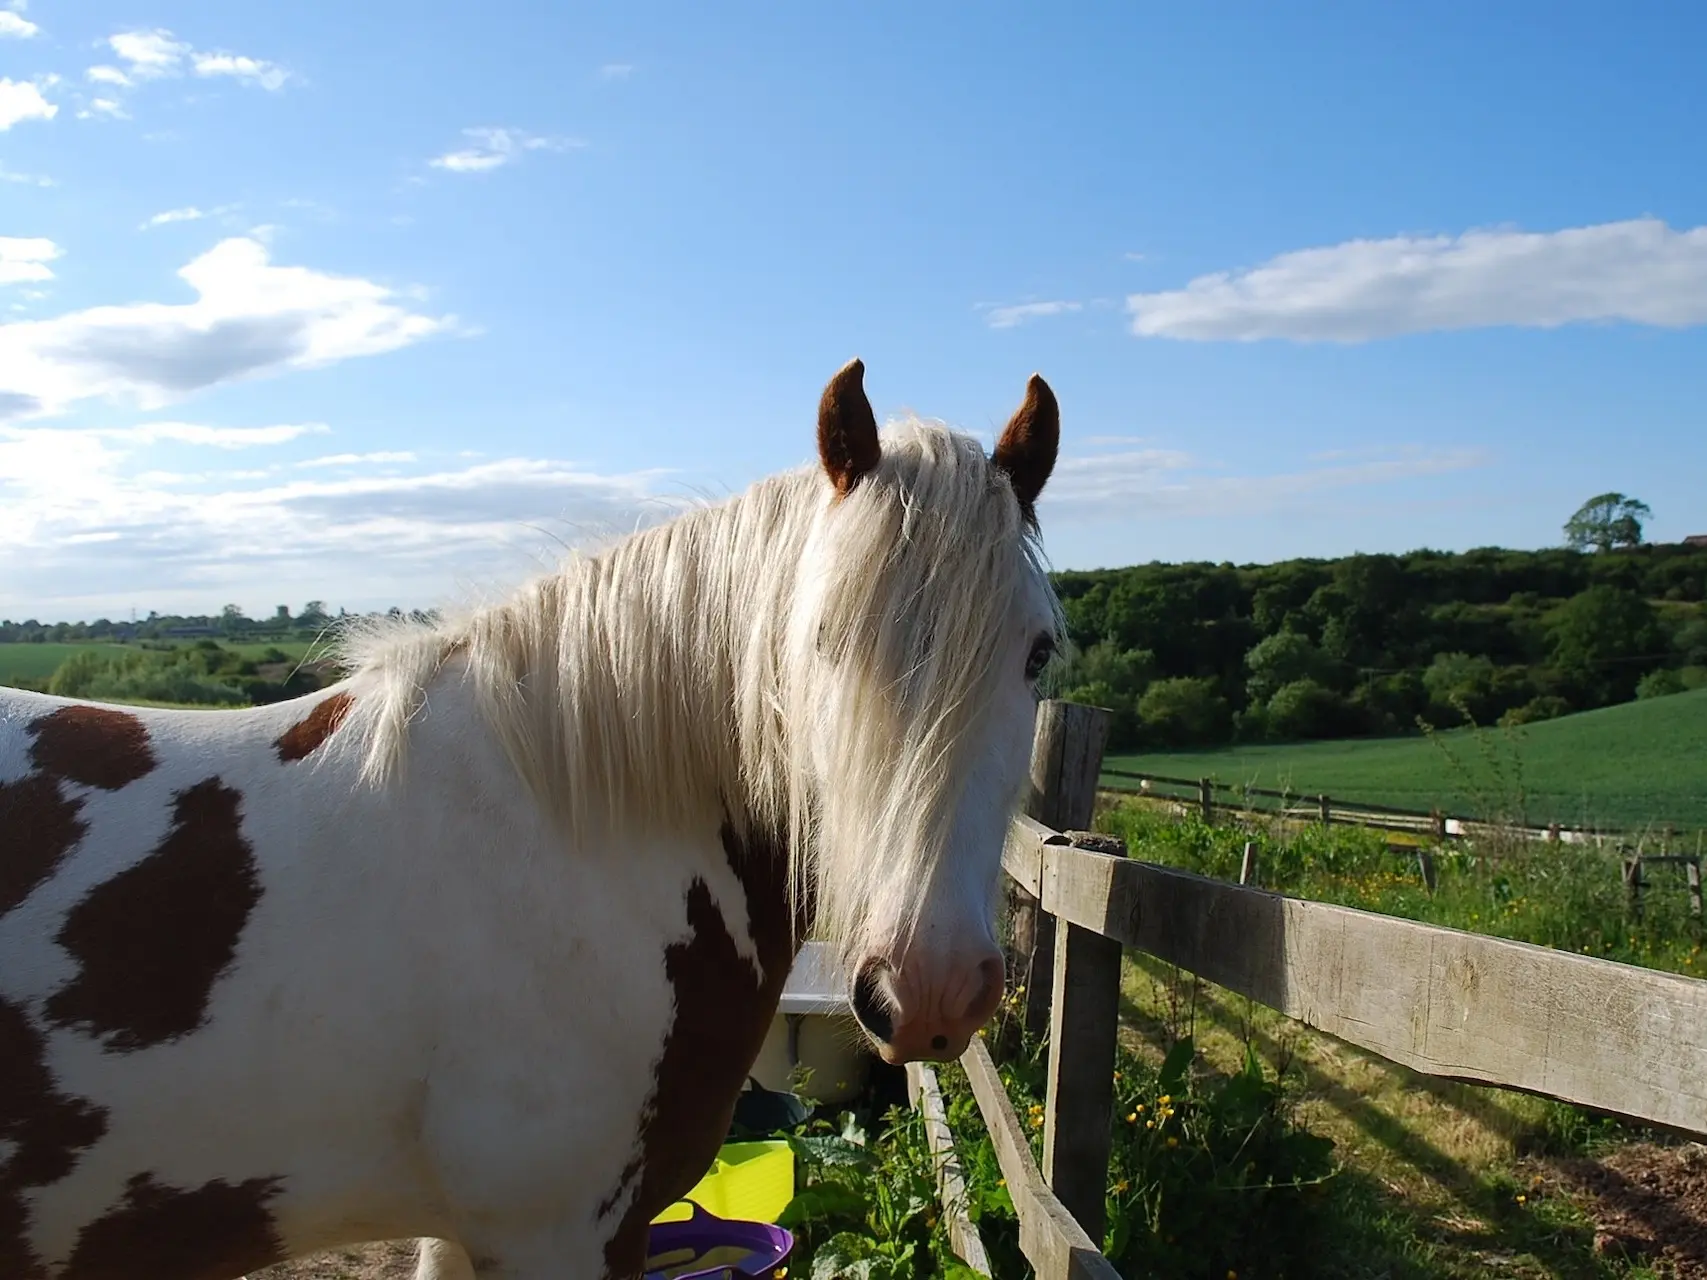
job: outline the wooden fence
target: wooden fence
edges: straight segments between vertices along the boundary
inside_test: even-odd
[[[1541,826],[1486,817],[1451,815],[1439,809],[1419,810],[1333,796],[1222,783],[1208,777],[1189,779],[1115,768],[1102,768],[1101,776],[1114,781],[1113,791],[1167,801],[1199,812],[1208,823],[1218,810],[1325,823],[1341,823],[1421,836],[1441,842],[1463,838],[1472,839],[1494,833],[1530,840],[1623,848],[1652,839],[1667,848],[1678,833],[1677,824],[1656,824],[1650,829],[1635,831],[1611,828],[1574,828],[1557,823]]]
[[[1019,1216],[1021,1248],[1040,1280],[1119,1276],[1101,1252],[1122,950],[1141,950],[1355,1045],[1424,1074],[1525,1091],[1663,1127],[1707,1135],[1707,981],[1270,893],[1142,862],[1076,827],[1088,826],[1106,728],[1105,712],[1048,701],[1039,708],[1028,811],[1011,829],[1002,861],[1018,900],[1012,934],[1016,971],[1029,979],[1027,1017],[1048,1028],[1048,1080],[1041,1170],[982,1038],[961,1058]],[[975,1270],[988,1271],[981,1244],[960,1251]],[[955,1227],[956,1247],[977,1234],[966,1222]]]

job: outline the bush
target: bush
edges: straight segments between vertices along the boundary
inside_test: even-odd
[[[1175,746],[1205,745],[1223,739],[1230,724],[1229,708],[1224,698],[1217,692],[1213,681],[1204,678],[1179,677],[1153,682],[1139,701],[1137,709],[1145,738],[1158,745]]]
[[[1266,711],[1266,730],[1269,737],[1291,740],[1332,737],[1342,732],[1347,718],[1345,700],[1313,679],[1305,678],[1283,685],[1269,700]]]
[[[1177,1040],[1160,1067],[1122,1047],[1117,1053],[1103,1251],[1123,1274],[1220,1279],[1227,1275],[1310,1276],[1326,1220],[1317,1191],[1333,1174],[1332,1142],[1296,1126],[1279,1081],[1267,1075],[1255,1053],[1248,1053],[1242,1070],[1223,1080],[1193,1070],[1197,1055],[1191,1038]],[[960,1068],[950,1065],[939,1070],[981,1235],[995,1260],[1018,1231],[1007,1196],[992,1199],[978,1190],[1000,1173]],[[1041,1047],[1034,1044],[998,1069],[1017,1112],[1031,1132],[1034,1158],[1041,1160],[1045,1063]],[[996,1264],[996,1276],[1017,1274]]]
[[[1636,687],[1636,697],[1640,700],[1677,694],[1687,691],[1681,671],[1669,668],[1662,668],[1653,671],[1642,677]]]

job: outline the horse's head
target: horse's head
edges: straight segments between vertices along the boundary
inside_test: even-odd
[[[1059,421],[1055,397],[1036,376],[990,458],[972,437],[916,422],[881,438],[862,384],[863,366],[855,360],[834,376],[822,396],[817,434],[823,476],[822,507],[805,545],[788,632],[794,722],[807,730],[796,787],[811,792],[810,854],[820,933],[836,947],[850,977],[853,1008],[862,1027],[888,1062],[956,1057],[995,1010],[1002,996],[1005,966],[993,932],[1002,847],[1027,775],[1039,675],[1055,652],[1060,615],[1036,548],[1034,503],[1056,461]]]

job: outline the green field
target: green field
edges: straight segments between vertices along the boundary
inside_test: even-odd
[[[0,644],[0,685],[23,681],[38,682],[47,680],[64,660],[76,653],[90,650],[104,654],[118,654],[130,647],[121,644],[76,642],[72,643],[22,643]]]
[[[1707,689],[1582,713],[1513,730],[1454,731],[1433,742],[1423,738],[1356,740],[1111,757],[1108,766],[1181,778],[1211,777],[1218,781],[1425,810],[1435,806],[1471,817],[1514,812],[1514,798],[1522,793],[1524,814],[1530,821],[1626,827],[1670,823],[1689,828],[1707,827]],[[1105,785],[1133,785],[1110,776]]]
[[[0,643],[0,685],[28,682],[32,684],[44,683],[67,658],[79,652],[92,651],[103,654],[117,654],[134,650],[137,646],[106,642],[69,642],[65,643]],[[295,660],[301,658],[310,646],[304,641],[221,642],[221,647],[258,660],[268,649],[277,648]]]

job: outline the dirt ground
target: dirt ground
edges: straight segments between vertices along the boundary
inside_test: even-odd
[[[1596,1222],[1595,1251],[1624,1256],[1682,1280],[1707,1280],[1707,1146],[1694,1143],[1667,1148],[1637,1142],[1596,1159],[1553,1160],[1544,1167],[1544,1175],[1582,1204]]]
[[[386,1242],[331,1251],[296,1260],[250,1273],[246,1280],[413,1280],[416,1242],[408,1240]]]
[[[1707,1147],[1697,1143],[1671,1148],[1636,1142],[1598,1159],[1552,1159],[1536,1166],[1553,1192],[1565,1194],[1583,1206],[1596,1223],[1595,1251],[1654,1266],[1661,1274],[1681,1280],[1707,1280]],[[396,1241],[328,1252],[252,1273],[247,1280],[413,1280],[415,1242]]]

